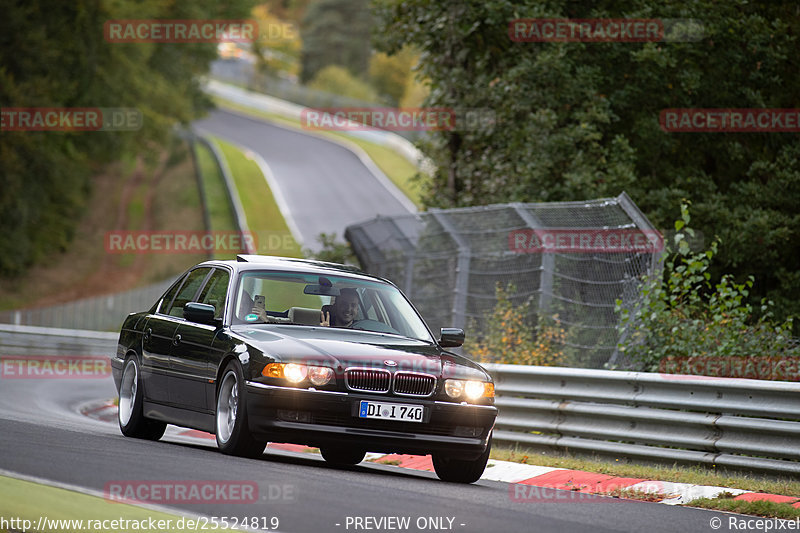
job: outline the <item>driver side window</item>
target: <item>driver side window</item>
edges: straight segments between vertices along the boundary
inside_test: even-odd
[[[221,318],[223,313],[227,292],[230,277],[227,271],[219,268],[215,269],[202,291],[197,300],[201,303],[213,305],[215,309],[215,318]]]

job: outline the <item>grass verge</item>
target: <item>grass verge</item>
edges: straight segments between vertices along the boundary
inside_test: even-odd
[[[780,503],[769,501],[754,501],[734,500],[730,498],[702,498],[688,503],[687,506],[724,511],[749,515],[755,515],[773,518],[792,519],[800,519],[800,510],[787,503]]]
[[[299,258],[303,257],[300,245],[293,238],[262,172],[256,163],[236,146],[217,138],[211,138],[219,146],[230,168],[246,217],[250,231],[254,234],[258,254],[274,255]]]
[[[421,196],[422,192],[420,185],[413,178],[417,173],[417,169],[403,157],[387,147],[339,133],[326,131],[313,132],[333,139],[342,140],[355,144],[364,150],[381,170],[418,208],[422,207]],[[275,114],[234,103],[220,97],[213,97],[214,102],[221,108],[236,111],[264,119],[277,124],[288,126],[295,129],[302,130],[299,121]]]
[[[498,448],[492,450],[491,459],[543,466],[571,469],[605,474],[620,477],[636,478],[732,488],[766,493],[800,497],[800,482],[788,479],[766,479],[752,475],[714,472],[702,467],[643,465],[631,464],[594,458],[590,459],[570,456],[548,455],[533,451],[520,449]]]
[[[128,530],[149,529],[136,527],[120,527],[123,525],[132,526],[130,522],[122,524],[122,520],[135,521],[141,524],[149,525],[150,518],[156,522],[163,520],[161,524],[168,527],[157,527],[161,531],[193,531],[195,527],[189,527],[185,518],[181,526],[181,516],[146,509],[128,504],[109,501],[102,498],[9,477],[0,476],[0,515],[7,520],[11,518],[19,519],[16,525],[11,524],[11,529],[20,531],[37,529],[42,519],[42,531],[57,531],[61,533],[84,532],[88,530],[99,531]],[[24,520],[29,521],[30,527],[23,527]],[[113,520],[121,521],[116,523],[119,527],[114,527]],[[72,522],[54,522],[63,520]]]

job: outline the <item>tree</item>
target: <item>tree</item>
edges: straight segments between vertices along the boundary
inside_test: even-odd
[[[328,65],[337,65],[347,68],[354,76],[366,76],[370,54],[370,34],[372,26],[372,19],[366,0],[317,0],[308,6],[301,28],[302,51],[301,56],[301,82],[306,83],[315,77],[318,72]]]
[[[403,98],[410,80],[413,76],[412,68],[417,60],[409,49],[404,49],[391,56],[381,52],[373,54],[369,64],[369,77],[374,87],[382,96],[387,97],[394,105],[398,105]]]
[[[793,133],[666,133],[659,125],[659,113],[666,108],[794,108],[800,100],[797,36],[800,32],[800,7],[794,2],[720,2],[712,0],[676,0],[666,3],[649,0],[607,1],[584,3],[567,0],[537,1],[375,0],[376,46],[388,54],[410,45],[421,52],[419,72],[431,84],[426,106],[491,109],[496,118],[492,126],[432,133],[432,142],[421,146],[438,166],[424,203],[430,206],[461,206],[513,201],[558,201],[614,196],[625,189],[656,225],[665,229],[676,216],[681,197],[693,200],[696,221],[707,242],[719,234],[723,244],[711,277],[719,280],[723,271],[740,278],[752,273],[757,281],[750,295],[754,302],[765,296],[775,301],[780,317],[800,313],[800,172],[800,147]],[[529,43],[512,41],[508,34],[509,21],[519,18],[624,18],[696,19],[704,25],[701,39],[688,42],[569,42]]]
[[[39,1],[13,3],[4,7],[0,23],[0,100],[4,107],[124,107],[139,110],[143,118],[142,129],[132,132],[1,132],[0,137],[0,216],[4,230],[0,235],[0,275],[7,277],[20,274],[29,266],[68,245],[91,185],[90,175],[108,162],[116,160],[124,153],[150,153],[167,139],[175,123],[188,123],[211,105],[201,90],[196,78],[207,71],[210,61],[216,57],[216,44],[187,44],[105,43],[103,28],[106,21],[116,19],[190,19],[247,18],[251,6],[248,0],[233,1],[223,8],[208,0],[196,2],[157,2],[127,3],[78,0],[71,2],[47,2]]]

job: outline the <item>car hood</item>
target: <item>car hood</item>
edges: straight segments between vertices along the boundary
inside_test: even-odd
[[[232,331],[249,345],[260,351],[268,358],[284,362],[301,362],[334,368],[338,373],[349,367],[385,368],[400,371],[422,372],[446,378],[475,379],[489,379],[489,375],[478,365],[465,357],[443,350],[435,345],[413,339],[393,335],[357,330],[321,327],[269,325],[246,325],[233,327]]]

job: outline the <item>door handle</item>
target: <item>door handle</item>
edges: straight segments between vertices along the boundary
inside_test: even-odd
[[[181,340],[181,336],[182,335],[178,334],[174,337],[173,341],[173,345],[176,346],[180,344]]]
[[[149,341],[152,335],[152,330],[151,328],[147,328],[147,329],[144,333],[144,339],[145,341]]]

